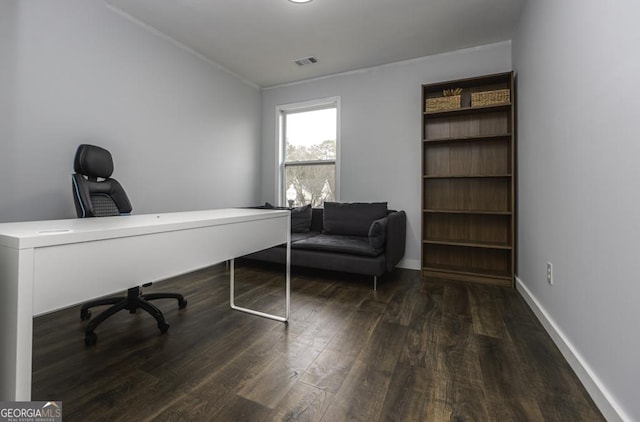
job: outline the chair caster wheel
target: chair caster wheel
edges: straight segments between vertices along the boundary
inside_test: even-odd
[[[80,318],[84,321],[89,319],[91,315],[91,312],[88,310],[82,310],[81,308]]]
[[[162,323],[158,323],[158,327],[161,332],[161,333],[165,333],[169,328],[170,326],[168,323],[164,322]]]
[[[97,335],[93,332],[85,334],[85,338],[84,341],[86,346],[91,346],[96,344],[97,340]]]
[[[179,301],[179,309],[184,309],[187,305],[187,300],[182,300],[184,301]]]

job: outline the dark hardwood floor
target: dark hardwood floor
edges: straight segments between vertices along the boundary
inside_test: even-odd
[[[160,335],[153,318],[140,310],[135,316],[125,311],[117,314],[97,329],[98,344],[85,348],[78,306],[34,319],[33,400],[63,400],[63,421],[315,421],[599,421],[604,420],[558,350],[515,290],[421,279],[418,271],[399,270],[379,280],[377,293],[373,291],[371,278],[334,273],[293,270],[291,321],[286,324],[230,310],[228,278],[223,264],[154,285],[145,291],[181,291],[189,301],[188,308],[179,311],[175,301],[156,301],[172,326],[166,334]],[[283,313],[282,269],[245,263],[237,266],[238,306],[251,306],[277,313]]]

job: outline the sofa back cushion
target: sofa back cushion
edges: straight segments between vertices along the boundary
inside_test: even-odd
[[[310,231],[312,218],[312,211],[311,204],[308,205],[291,209],[291,233],[306,233]]]
[[[252,207],[258,209],[266,209],[287,210],[291,210],[291,233],[307,233],[311,230],[313,209],[310,204],[304,206],[293,208],[275,206],[267,202],[264,205]],[[320,229],[315,231],[321,231]]]
[[[324,216],[323,220],[324,232],[328,234],[350,235],[361,236],[368,236],[370,227],[374,221],[382,218],[387,215],[387,202],[363,203],[350,203],[324,202]]]
[[[313,208],[312,210],[312,214],[311,231],[314,232],[319,232],[319,233],[323,232],[323,221],[324,217],[323,215],[324,209],[322,208]]]

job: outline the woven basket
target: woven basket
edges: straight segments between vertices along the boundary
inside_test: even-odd
[[[487,91],[479,92],[475,92],[471,94],[471,106],[484,106],[496,104],[502,104],[510,102],[510,89],[502,89],[500,90]]]
[[[446,110],[455,109],[459,109],[461,106],[461,95],[455,95],[453,96],[446,96],[426,99],[426,112],[432,112]]]

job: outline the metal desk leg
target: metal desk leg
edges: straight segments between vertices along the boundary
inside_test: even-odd
[[[230,259],[230,305],[232,309],[251,314],[283,322],[288,322],[290,311],[290,242],[287,243],[286,272],[285,301],[285,315],[284,317],[241,307],[235,305],[235,282],[234,278],[235,264],[235,259]]]

